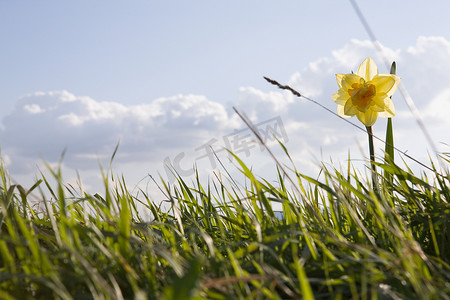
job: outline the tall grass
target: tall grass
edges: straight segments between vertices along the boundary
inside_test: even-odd
[[[92,195],[78,195],[65,185],[60,170],[53,171],[51,181],[44,176],[31,188],[10,184],[6,169],[1,164],[0,212],[0,299],[450,299],[450,192],[449,175],[434,169],[435,176],[418,175],[389,161],[378,165],[379,190],[373,191],[371,180],[362,177],[349,165],[346,173],[323,165],[323,176],[318,180],[292,170],[295,186],[278,169],[278,181],[274,183],[257,177],[239,158],[235,157],[246,180],[245,186],[239,186],[230,178],[220,174],[205,185],[198,179],[190,185],[179,176],[174,186],[161,181],[158,186],[172,206],[166,212],[143,191],[134,196],[127,190],[124,178],[104,176],[105,192]],[[277,217],[272,208],[274,202],[281,204],[283,217]],[[144,213],[151,215],[151,221],[142,218]],[[40,202],[33,200],[32,195],[39,195]]]

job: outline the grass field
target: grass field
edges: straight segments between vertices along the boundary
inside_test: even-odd
[[[43,177],[31,188],[10,184],[5,167],[1,167],[0,206],[0,299],[450,299],[450,176],[434,168],[432,176],[414,174],[407,167],[401,168],[392,162],[378,163],[377,188],[374,192],[372,178],[363,178],[350,164],[345,172],[323,167],[319,180],[300,174],[293,166],[287,172],[274,165],[279,178],[277,182],[270,182],[256,176],[236,157],[240,169],[247,179],[244,185],[239,185],[223,174],[205,185],[199,181],[189,184],[179,178],[175,185],[157,181],[163,195],[170,204],[170,209],[165,211],[142,191],[133,196],[127,189],[125,179],[104,174],[105,192],[96,194],[76,196],[72,188],[65,186],[60,172],[54,169],[52,178]],[[282,218],[271,209],[275,201],[282,207]],[[142,218],[143,211],[153,217],[150,221]],[[443,155],[443,161],[448,165],[449,157]]]

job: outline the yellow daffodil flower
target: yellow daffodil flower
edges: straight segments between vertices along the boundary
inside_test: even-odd
[[[356,115],[359,120],[367,127],[372,126],[376,121],[378,117],[393,117],[395,114],[395,109],[392,101],[390,98],[396,90],[400,82],[400,77],[392,74],[378,74],[378,70],[376,65],[372,59],[368,56],[361,64],[355,74],[336,74],[337,82],[340,89],[332,95],[332,98],[338,106],[338,114],[342,117],[351,117]]]

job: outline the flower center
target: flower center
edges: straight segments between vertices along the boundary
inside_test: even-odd
[[[347,90],[349,95],[350,95],[352,100],[352,104],[357,107],[359,111],[364,112],[370,107],[372,100],[376,93],[376,87],[372,84],[368,84],[362,79],[360,83],[352,83],[352,89]]]

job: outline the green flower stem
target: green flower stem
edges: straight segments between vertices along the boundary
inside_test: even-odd
[[[376,167],[374,163],[375,162],[375,158],[374,147],[373,138],[372,127],[370,126],[366,127],[367,131],[369,140],[369,148],[370,156],[372,171],[372,178],[373,188],[376,192],[378,189],[376,172]]]

